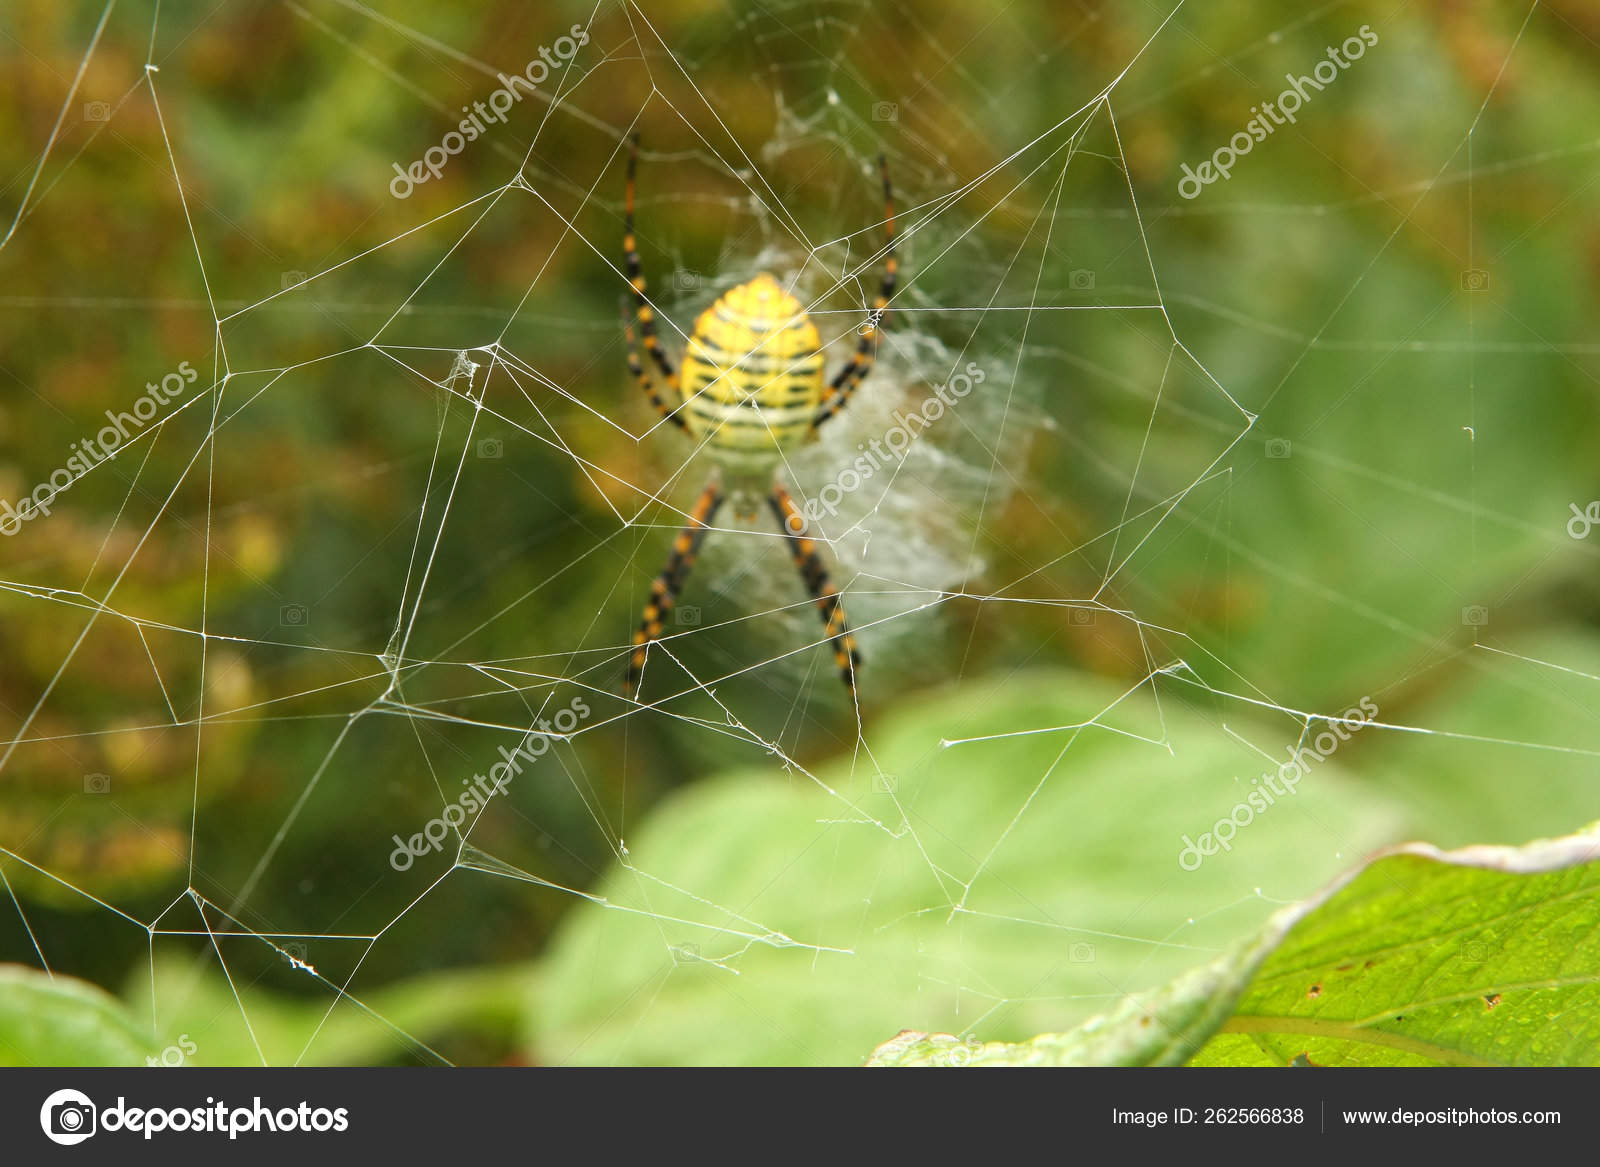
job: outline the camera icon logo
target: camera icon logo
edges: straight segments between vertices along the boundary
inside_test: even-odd
[[[282,290],[288,290],[306,282],[309,276],[304,271],[292,270],[281,273],[280,285]]]
[[[693,271],[680,269],[674,272],[673,279],[673,286],[676,290],[685,291],[692,291],[700,288],[702,284],[702,278],[700,274]]]
[[[897,787],[896,778],[892,775],[879,772],[872,777],[872,788],[874,793],[885,794],[893,794]]]
[[[1087,607],[1072,608],[1071,615],[1071,624],[1078,626],[1090,626],[1094,624],[1096,615],[1095,609]]]
[[[695,964],[701,961],[700,949],[697,944],[688,943],[671,946],[670,951],[674,965],[686,965]]]
[[[1489,614],[1487,608],[1482,605],[1470,605],[1463,608],[1461,612],[1462,624],[1471,627],[1479,627],[1487,625],[1489,621]]]
[[[883,122],[897,122],[899,118],[899,105],[891,102],[878,102],[873,104],[871,114],[872,120]]]
[[[1096,286],[1096,274],[1093,270],[1083,269],[1077,269],[1069,272],[1069,286],[1071,290],[1078,291],[1094,290]]]
[[[691,605],[680,605],[675,610],[675,620],[679,625],[696,626],[701,623],[701,608]]]
[[[303,627],[308,623],[309,611],[304,605],[290,603],[280,607],[280,625],[284,627]]]
[[[111,780],[109,775],[102,773],[85,774],[83,786],[84,794],[105,794],[110,792],[111,786]]]
[[[52,1142],[62,1145],[77,1145],[97,1133],[97,1111],[94,1103],[84,1094],[74,1089],[62,1089],[54,1092],[45,1099],[40,1112],[40,1122],[44,1133]]]
[[[1490,285],[1490,277],[1487,271],[1480,269],[1470,269],[1462,272],[1460,278],[1461,290],[1469,292],[1486,291]]]
[[[1291,442],[1287,439],[1278,438],[1268,440],[1265,444],[1265,456],[1269,459],[1279,460],[1288,459],[1291,455]]]
[[[477,443],[476,450],[477,455],[480,459],[491,460],[497,460],[503,457],[504,449],[503,440],[498,438],[484,438]]]
[[[82,110],[85,122],[107,122],[112,114],[108,103],[101,101],[86,102]]]
[[[1087,963],[1094,962],[1096,958],[1096,948],[1094,944],[1086,942],[1079,942],[1071,945],[1069,952],[1070,961],[1076,963]]]
[[[1461,948],[1461,958],[1467,963],[1482,963],[1488,959],[1489,955],[1488,946],[1482,941],[1475,940],[1464,943]]]

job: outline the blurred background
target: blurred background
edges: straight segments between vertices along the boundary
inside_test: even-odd
[[[1203,958],[1383,842],[1521,842],[1600,818],[1595,510],[1599,284],[1600,16],[1578,1],[1188,5],[1109,3],[441,4],[417,0],[73,4],[10,0],[0,18],[0,497],[16,504],[164,377],[185,385],[134,438],[0,543],[0,960],[82,977],[127,1000],[159,1049],[193,1033],[200,1061],[849,1061],[908,1025],[1008,1038],[1067,1023]],[[851,703],[785,551],[768,527],[720,516],[636,705],[618,695],[628,637],[709,463],[658,418],[625,372],[622,194],[627,133],[643,135],[637,235],[669,353],[717,294],[765,269],[792,281],[842,363],[876,286],[885,234],[875,159],[883,152],[895,183],[902,283],[879,365],[848,412],[782,472],[808,498],[958,370],[979,368],[983,382],[821,524],[866,660]],[[1381,712],[1296,797],[1190,879],[1174,858],[1296,745],[1367,696]],[[537,723],[578,700],[588,712],[469,831],[397,872],[389,856]],[[1193,199],[1178,182],[1364,27],[1376,42]],[[400,199],[391,182],[544,48],[566,64]]]

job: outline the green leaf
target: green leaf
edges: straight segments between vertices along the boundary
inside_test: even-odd
[[[1130,997],[1109,1012],[1063,1034],[1044,1034],[1019,1043],[979,1043],[949,1035],[905,1031],[878,1048],[867,1065],[879,1067],[1047,1066],[1168,1066],[1184,1064],[1223,1021],[1249,979],[1297,917],[1288,912],[1278,912],[1259,936],[1226,956],[1183,975],[1162,989]]]
[[[53,975],[19,965],[0,965],[0,1066],[142,1066],[156,1044],[135,1022],[118,1000],[95,985],[66,976]]]
[[[1266,961],[1219,1034],[1194,1059],[1200,1065],[1282,1065],[1301,1055],[1315,1065],[1592,1065],[1600,1063],[1600,836],[1593,827],[1584,834],[1517,847],[1474,847],[1448,853],[1420,844],[1397,849],[1367,866],[1307,908],[1305,918]]]
[[[552,1064],[861,1064],[886,1033],[907,1027],[1016,1038],[1076,1024],[1128,994],[1169,979],[1257,932],[1275,906],[1307,896],[1357,857],[1402,835],[1401,819],[1386,798],[1347,780],[1330,759],[1229,845],[1191,871],[1178,864],[1184,836],[1198,837],[1243,800],[1267,764],[1247,741],[1273,751],[1285,742],[1281,731],[1230,718],[1229,729],[1142,686],[1128,694],[1068,673],[1045,672],[948,690],[910,705],[875,727],[867,750],[807,773],[751,770],[696,784],[669,800],[627,843],[626,859],[564,924],[543,967],[534,1058]]]
[[[963,1044],[949,1034],[903,1033],[880,1047],[871,1063],[884,1066],[1015,1065],[1317,1065],[1589,1065],[1600,1061],[1600,1016],[1595,1008],[1600,966],[1600,831],[1520,847],[1475,847],[1450,853],[1417,843],[1388,850],[1305,902],[1280,911],[1258,937],[1235,952],[1074,1030],[1013,1043]]]

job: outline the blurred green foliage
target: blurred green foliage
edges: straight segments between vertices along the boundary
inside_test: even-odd
[[[485,975],[543,957],[580,895],[676,864],[635,846],[696,815],[717,838],[695,896],[734,907],[778,840],[829,810],[799,776],[775,794],[766,741],[858,799],[909,724],[931,750],[954,703],[985,724],[1021,729],[1139,684],[1188,779],[1149,817],[1161,747],[1116,737],[1066,755],[1020,825],[1105,824],[1099,863],[1078,869],[1041,848],[997,854],[1064,895],[1056,914],[1152,942],[1166,932],[1118,913],[1150,894],[1179,821],[1204,830],[1245,765],[1237,738],[1276,753],[1305,728],[1284,710],[1339,712],[1367,693],[1390,725],[1340,749],[1340,810],[1362,826],[1304,859],[1292,895],[1381,841],[1521,842],[1599,817],[1595,546],[1567,537],[1568,506],[1600,495],[1594,463],[1600,240],[1593,207],[1600,28],[1578,0],[1522,11],[1488,3],[1345,3],[1304,16],[1264,4],[1159,10],[1137,5],[811,3],[602,5],[560,102],[528,101],[403,201],[388,180],[590,8],[570,5],[313,4],[119,4],[89,55],[102,7],[17,0],[0,13],[0,239],[0,384],[0,498],[15,500],[62,465],[71,447],[185,361],[201,372],[193,400],[0,544],[0,868],[23,908],[0,926],[0,959],[53,967],[146,1001],[155,970],[215,967],[208,926],[258,990],[327,1005],[331,990],[404,993],[401,978]],[[811,487],[953,367],[975,359],[991,376],[875,503],[871,541],[837,547],[866,654],[858,721],[817,648],[814,619],[770,538],[713,539],[690,588],[702,622],[672,646],[694,677],[738,677],[641,715],[613,696],[620,651],[700,473],[624,375],[620,142],[631,127],[645,135],[638,230],[653,296],[678,328],[762,257],[820,295],[880,245],[870,162],[884,150],[898,189],[905,285],[880,374],[796,476]],[[467,866],[433,855],[397,876],[387,856],[533,720],[583,691],[595,715],[475,827]],[[1195,201],[1177,195],[1178,165],[1208,157],[1269,97],[1365,23],[1381,44]],[[1016,817],[1044,762],[977,744],[930,791],[968,787],[953,842],[983,852],[982,823]],[[546,1044],[467,1022],[432,1043],[359,1047],[361,1059],[577,1057],[574,1037]],[[906,995],[856,1002],[892,1033],[928,966],[916,935],[958,945],[958,927],[933,921],[885,939]],[[1002,1000],[1089,992],[1050,986],[1061,939],[1008,937]],[[612,970],[693,982],[659,934]],[[864,854],[830,868],[838,896],[866,896],[881,870]],[[1019,1038],[1060,1020],[1016,1006],[994,1012],[996,1036]],[[1285,894],[1286,866],[1241,860],[1230,877]],[[760,951],[786,975],[830,985],[802,952]],[[820,1004],[815,1048],[843,1058],[870,1026],[830,1035]],[[1149,943],[1118,991],[1173,972]],[[1168,904],[1177,922],[1220,905],[1191,883]],[[849,279],[825,301],[845,335],[862,291]],[[658,656],[646,697],[677,693],[686,675]],[[476,362],[480,412],[449,373],[462,351]],[[574,920],[554,963],[601,943]],[[794,1046],[723,1047],[728,1058],[802,1056]],[[547,985],[552,1005],[541,1026],[584,1014]],[[1060,677],[1048,698],[1007,677]],[[830,825],[821,838],[848,852],[856,829]],[[1203,944],[1249,933],[1248,912]],[[327,984],[284,959],[290,943]],[[691,1024],[663,1003],[651,1022]]]

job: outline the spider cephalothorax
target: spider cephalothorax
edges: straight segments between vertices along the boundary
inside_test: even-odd
[[[627,328],[629,369],[661,415],[705,446],[728,477],[735,510],[750,518],[763,495],[788,544],[795,563],[821,615],[842,679],[853,693],[860,656],[839,598],[802,512],[774,474],[785,452],[814,437],[818,427],[841,411],[873,365],[884,314],[895,287],[894,220],[886,163],[880,158],[887,231],[884,278],[850,361],[829,381],[825,379],[821,338],[805,309],[769,274],[763,273],[723,294],[696,319],[679,372],[662,349],[645,289],[634,231],[634,191],[639,141],[635,135],[630,147],[626,201],[626,259],[643,346],[665,381],[665,394],[658,391],[636,349],[633,328]],[[725,495],[719,472],[701,493],[663,571],[657,576],[630,654],[626,690],[636,696],[650,643],[658,639]]]

